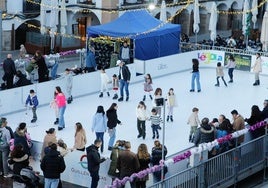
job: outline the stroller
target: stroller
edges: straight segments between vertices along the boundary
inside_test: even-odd
[[[37,188],[39,185],[39,178],[36,174],[31,167],[26,167],[28,168],[22,168],[19,175],[14,174],[13,177],[13,188]]]

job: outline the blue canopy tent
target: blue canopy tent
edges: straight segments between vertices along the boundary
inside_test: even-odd
[[[134,43],[134,50],[135,58],[142,60],[146,60],[165,56],[174,54],[179,53],[180,33],[181,29],[180,25],[176,24],[165,24],[159,20],[153,17],[145,10],[138,10],[134,11],[127,11],[121,16],[115,20],[106,24],[101,25],[97,26],[91,26],[87,28],[87,32],[89,37],[103,36],[108,36],[116,38],[128,38],[133,39]]]

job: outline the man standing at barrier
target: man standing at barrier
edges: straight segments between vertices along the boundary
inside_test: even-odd
[[[126,63],[120,60],[118,60],[116,64],[116,65],[120,67],[119,72],[119,77],[118,75],[119,80],[120,94],[120,98],[118,100],[119,102],[124,100],[124,96],[123,89],[125,89],[126,97],[126,101],[130,100],[129,99],[129,92],[128,88],[130,80],[131,74],[128,68],[125,64]]]
[[[90,175],[92,179],[91,184],[91,188],[97,188],[98,186],[99,177],[99,173],[100,163],[104,162],[105,160],[105,158],[101,158],[99,153],[98,150],[101,145],[102,145],[102,141],[98,139],[96,139],[93,144],[86,148],[87,155],[88,169],[89,173],[90,171]]]
[[[3,80],[6,81],[6,88],[8,89],[13,88],[13,78],[16,73],[16,70],[14,61],[12,59],[12,54],[7,54],[7,58],[8,59],[4,60],[3,64],[3,68],[4,72]]]

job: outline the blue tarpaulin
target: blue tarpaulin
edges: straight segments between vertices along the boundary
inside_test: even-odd
[[[87,28],[87,32],[89,37],[103,36],[108,36],[116,38],[124,38],[122,37],[133,39],[135,48],[134,50],[135,58],[142,60],[146,60],[165,56],[174,54],[179,53],[179,48],[181,27],[177,24],[165,24],[159,20],[150,15],[147,10],[136,10],[134,11],[127,11],[121,16],[115,20],[111,22],[97,26],[91,26]]]

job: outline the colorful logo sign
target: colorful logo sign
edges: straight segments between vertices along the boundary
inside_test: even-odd
[[[87,161],[87,156],[86,155],[82,155],[80,158],[80,162],[79,162],[82,168],[87,169],[88,164]]]
[[[200,52],[202,53],[198,53],[198,59],[204,63],[206,64],[210,64],[212,62],[222,62],[224,58],[222,57],[224,56],[215,53],[207,52]]]

